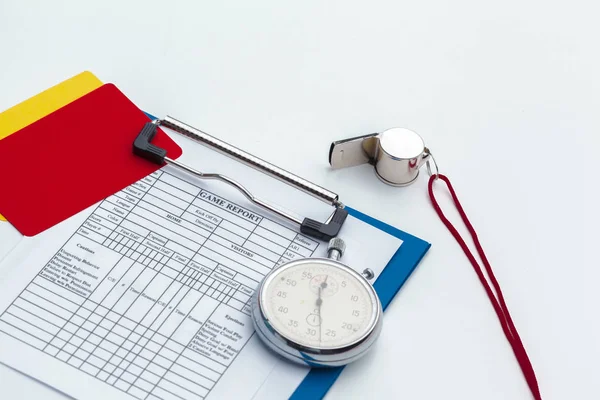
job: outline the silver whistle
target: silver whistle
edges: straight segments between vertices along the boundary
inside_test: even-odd
[[[428,171],[432,174],[429,163],[433,158],[420,135],[411,130],[403,128],[391,128],[380,133],[376,133],[332,142],[329,153],[329,163],[335,169],[355,166],[368,163],[374,165],[376,174],[384,183],[395,186],[407,186],[414,182],[419,174],[420,167],[427,163]]]

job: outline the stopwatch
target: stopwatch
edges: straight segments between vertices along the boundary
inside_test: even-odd
[[[334,238],[328,244],[328,258],[309,258],[290,261],[273,270],[266,275],[253,295],[252,304],[252,320],[258,336],[269,348],[285,358],[297,363],[314,367],[331,367],[345,365],[362,357],[372,346],[380,334],[382,323],[382,310],[381,303],[373,287],[368,280],[373,278],[373,272],[368,269],[361,274],[339,261],[345,250],[345,243],[339,238]]]

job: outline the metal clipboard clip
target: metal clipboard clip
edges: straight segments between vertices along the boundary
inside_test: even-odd
[[[257,205],[300,226],[300,231],[304,234],[320,240],[328,241],[338,234],[348,214],[338,195],[328,190],[248,153],[208,134],[168,116],[163,119],[158,119],[146,124],[136,138],[133,144],[133,153],[154,163],[162,166],[166,164],[174,166],[198,178],[218,180],[237,188],[248,200]],[[159,126],[167,128],[239,161],[317,198],[335,207],[334,211],[325,223],[308,218],[301,220],[279,209],[254,195],[238,182],[226,176],[215,173],[203,173],[166,156],[167,151],[151,143]]]

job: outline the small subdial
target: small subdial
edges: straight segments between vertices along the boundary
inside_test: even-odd
[[[311,291],[316,294],[319,294],[319,290],[322,297],[328,297],[332,296],[337,293],[339,289],[339,285],[337,281],[332,277],[324,274],[314,276],[309,283]]]
[[[309,325],[314,327],[319,326],[321,321],[321,317],[317,314],[312,313],[314,314],[309,314],[306,319],[306,321]]]

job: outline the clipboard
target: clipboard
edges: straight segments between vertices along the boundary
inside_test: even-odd
[[[374,284],[381,301],[384,311],[395,295],[406,281],[431,246],[428,242],[418,238],[351,208],[346,206],[349,214],[393,236],[402,239],[403,243],[386,266]],[[309,372],[290,397],[295,400],[304,399],[323,398],[342,371],[343,367],[331,369],[314,369]],[[153,115],[145,114],[151,119],[156,119]]]

